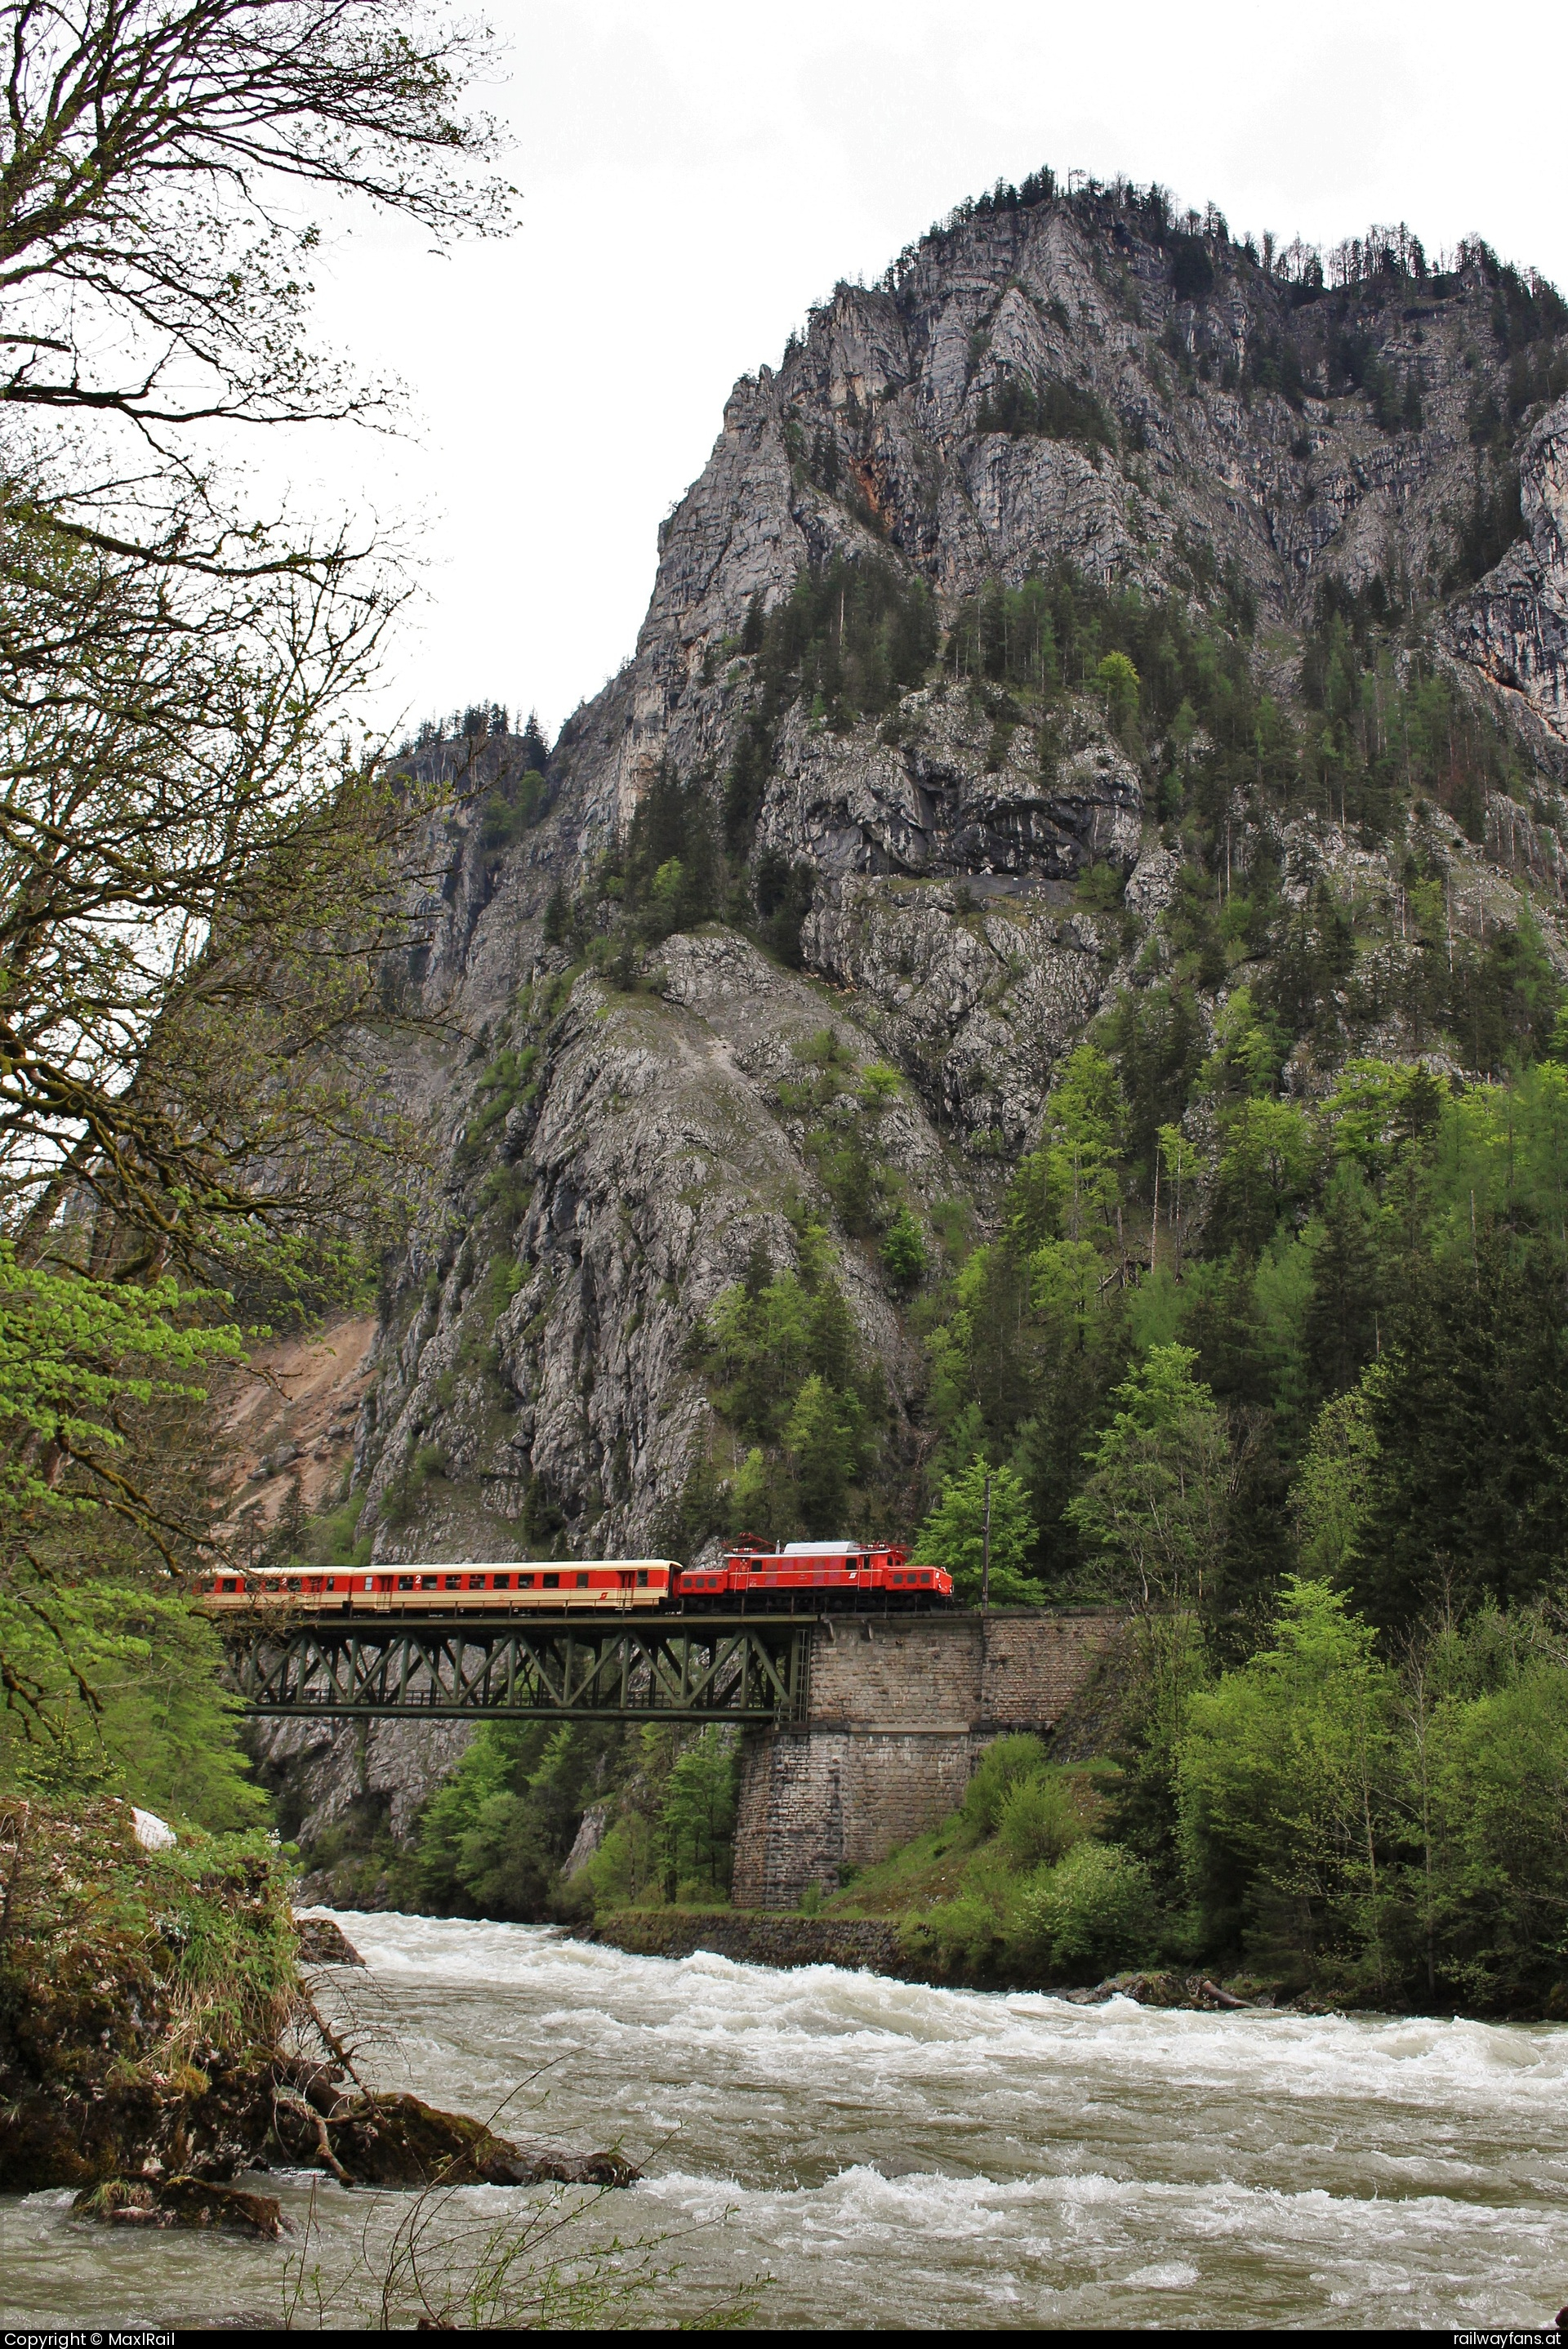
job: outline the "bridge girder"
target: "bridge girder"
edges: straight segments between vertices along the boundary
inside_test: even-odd
[[[392,1620],[315,1619],[271,1625],[253,1619],[228,1628],[231,1682],[251,1711],[267,1716],[311,1717],[633,1719],[767,1723],[802,1722],[807,1713],[812,1618],[614,1618]]]

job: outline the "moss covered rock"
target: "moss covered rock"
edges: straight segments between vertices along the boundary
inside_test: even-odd
[[[179,2228],[220,2229],[258,2238],[277,2240],[286,2229],[277,2199],[192,2176],[177,2176],[162,2180],[113,2178],[82,2189],[73,2200],[73,2215],[107,2223],[164,2229]]]
[[[547,2181],[625,2186],[639,2175],[632,2166],[612,2152],[569,2156],[554,2148],[526,2146],[497,2137],[480,2121],[433,2108],[416,2096],[404,2094],[363,2097],[340,2106],[325,2124],[333,2158],[352,2182],[384,2187],[489,2184],[526,2185]],[[290,2119],[280,2110],[280,2135],[290,2132]]]

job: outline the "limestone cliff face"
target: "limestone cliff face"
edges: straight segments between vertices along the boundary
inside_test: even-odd
[[[404,983],[452,1040],[409,1045],[397,1080],[428,1123],[438,1168],[406,1258],[389,1269],[354,1469],[378,1556],[445,1557],[632,1550],[665,1544],[694,1461],[730,1462],[691,1349],[693,1329],[763,1238],[776,1269],[799,1261],[801,1201],[829,1229],[837,1274],[865,1346],[885,1369],[893,1449],[916,1464],[921,1357],[874,1245],[847,1229],[824,1184],[792,1091],[803,1048],[827,1032],[846,1081],[825,1122],[896,1174],[914,1213],[987,1217],[1008,1164],[1035,1135],[1056,1068],[1130,974],[1176,885],[1181,858],[1094,694],[1078,693],[1048,759],[947,669],[903,695],[895,722],[827,724],[804,698],[769,713],[770,756],[746,853],[811,872],[797,970],[717,923],[665,942],[628,992],[547,936],[551,895],[577,888],[665,761],[719,793],[764,690],[744,640],[807,569],[844,554],[925,582],[944,626],[985,588],[1066,564],[1093,582],[1256,613],[1252,657],[1274,691],[1293,692],[1303,625],[1321,584],[1402,580],[1440,605],[1483,475],[1477,403],[1508,404],[1511,362],[1485,262],[1358,302],[1284,281],[1217,236],[1198,239],[1207,291],[1179,294],[1171,244],[1107,197],[977,216],[921,243],[877,289],[841,286],[781,364],[736,386],[707,467],[664,527],[650,607],[629,665],[570,721],[551,757],[543,820],[508,825],[510,741],[420,754],[451,762],[452,805],[428,838],[418,898],[430,935]],[[1516,429],[1523,535],[1477,585],[1448,599],[1440,630],[1456,672],[1524,717],[1540,766],[1533,804],[1497,799],[1477,843],[1431,816],[1477,904],[1506,921],[1517,885],[1559,896],[1557,750],[1568,751],[1568,400]],[[1328,823],[1260,819],[1295,904],[1325,875],[1397,893],[1396,859]],[[1074,885],[1098,864],[1126,883],[1099,907]],[[854,1074],[883,1063],[902,1088],[870,1100]]]
[[[1533,723],[1531,730],[1540,749],[1561,772],[1561,753],[1568,744],[1568,402],[1567,398],[1558,401],[1531,431],[1521,460],[1520,502],[1525,534],[1450,616],[1450,632],[1454,647]]]

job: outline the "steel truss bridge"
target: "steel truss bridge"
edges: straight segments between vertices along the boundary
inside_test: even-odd
[[[305,1621],[264,1625],[253,1620],[227,1628],[230,1684],[256,1714],[289,1717],[545,1717],[787,1723],[805,1721],[813,1618],[798,1617],[562,1618]]]

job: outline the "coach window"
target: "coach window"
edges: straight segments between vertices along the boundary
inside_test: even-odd
[[[542,1577],[543,1588],[558,1588],[560,1585],[560,1574],[547,1574]]]
[[[438,1588],[438,1578],[434,1575],[425,1575],[420,1578],[418,1587],[424,1589],[432,1589]]]
[[[397,1580],[397,1587],[398,1590],[412,1590],[415,1586],[413,1578],[409,1576],[399,1576]]]
[[[587,1589],[590,1586],[590,1578],[587,1572],[579,1572],[575,1578],[575,1585],[578,1589]]]
[[[457,1590],[462,1588],[462,1578],[458,1575],[448,1575],[445,1578],[444,1587],[449,1590]]]
[[[645,1588],[648,1586],[649,1577],[647,1569],[638,1569],[636,1576],[636,1583],[638,1588]]]

